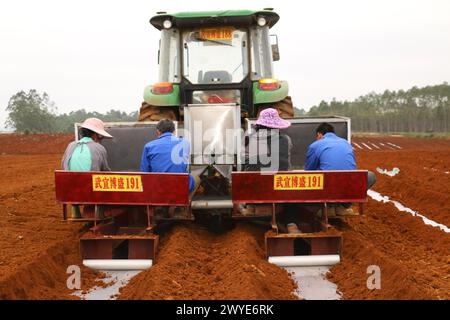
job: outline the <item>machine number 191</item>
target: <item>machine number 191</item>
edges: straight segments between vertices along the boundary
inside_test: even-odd
[[[274,177],[274,190],[322,190],[324,185],[324,174],[275,174]]]
[[[123,192],[142,192],[143,190],[141,176],[139,175],[119,175],[97,174],[92,174],[92,181],[93,191],[100,191]]]

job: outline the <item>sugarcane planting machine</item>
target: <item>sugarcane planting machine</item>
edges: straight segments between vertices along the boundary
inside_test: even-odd
[[[99,269],[144,269],[150,267],[157,259],[158,240],[165,224],[188,220],[207,225],[215,232],[223,231],[237,220],[247,220],[267,226],[265,240],[267,257],[271,262],[284,266],[315,265],[329,265],[339,262],[342,248],[342,235],[328,222],[328,208],[331,203],[364,203],[366,199],[367,171],[303,171],[307,146],[315,140],[315,128],[322,122],[332,123],[337,135],[351,141],[350,119],[341,117],[295,117],[291,99],[288,95],[288,83],[274,78],[273,61],[279,61],[278,38],[269,32],[280,18],[271,8],[258,11],[248,10],[168,13],[160,12],[150,20],[151,24],[162,33],[158,52],[159,78],[157,83],[146,87],[138,121],[131,123],[106,123],[106,129],[115,138],[103,141],[112,172],[80,172],[59,170],[55,172],[56,198],[63,208],[63,220],[87,223],[87,229],[80,240],[80,250],[85,265]],[[268,107],[274,108],[292,125],[284,132],[291,137],[293,145],[291,156],[292,170],[268,172],[242,171],[246,138],[252,132],[259,112]],[[147,142],[157,138],[155,128],[157,120],[170,119],[176,123],[175,135],[182,137],[190,143],[189,171],[200,178],[200,187],[190,196],[188,188],[188,173],[144,173],[139,171],[142,149]],[[70,206],[75,204],[83,207],[81,218],[73,219],[70,214]],[[298,226],[299,232],[289,234],[284,227],[291,222]],[[79,139],[77,123],[74,138]]]

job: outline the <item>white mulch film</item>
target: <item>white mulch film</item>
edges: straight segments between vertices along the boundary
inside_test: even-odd
[[[388,196],[384,196],[377,192],[372,190],[368,190],[367,192],[368,196],[369,196],[373,199],[380,202],[386,203],[390,202],[394,204],[396,208],[400,211],[409,213],[413,216],[421,218],[425,224],[439,229],[447,233],[450,233],[450,228],[445,225],[441,224],[438,223],[432,220],[405,206],[399,202],[398,201],[390,200]]]
[[[402,149],[403,148],[397,145],[389,142],[388,143],[387,141],[388,144],[398,149]]]
[[[311,300],[339,300],[342,298],[335,284],[327,280],[326,275],[330,268],[326,266],[318,266],[316,267],[292,267],[284,268],[289,272],[290,272],[294,281],[298,284],[298,288],[295,293],[300,299]]]
[[[376,170],[378,173],[387,175],[391,177],[393,177],[399,173],[400,171],[400,169],[396,167],[395,167],[391,170],[383,169],[379,167],[377,167]]]
[[[333,283],[327,280],[326,275],[329,270],[329,267],[321,266],[316,267],[290,267],[285,269],[292,274],[292,278],[298,284],[298,288],[295,293],[300,299],[313,300],[337,300],[341,299],[341,295],[338,291],[337,286]],[[98,286],[91,288],[88,292],[83,294],[80,289],[72,294],[84,300],[115,300],[117,295],[122,287],[126,286],[133,277],[142,271],[104,271],[107,277],[101,280],[110,285],[103,288]]]
[[[102,280],[106,283],[110,285],[104,288],[97,286],[90,289],[87,293],[83,294],[81,290],[74,292],[73,295],[77,296],[84,300],[115,300],[116,296],[119,292],[121,288],[128,284],[131,279],[142,271],[103,271],[108,276]]]
[[[367,149],[372,150],[374,150],[372,148],[365,143],[363,141],[362,145],[364,145]]]
[[[362,142],[361,141],[357,143],[356,142],[352,142],[353,147],[354,145],[354,150],[358,150],[355,147],[362,150],[372,150],[370,151],[384,150],[388,149],[390,150],[394,149],[394,150],[398,149],[402,149],[402,147],[396,144],[394,144],[390,142],[384,142],[386,143],[378,142],[376,143],[368,141]]]

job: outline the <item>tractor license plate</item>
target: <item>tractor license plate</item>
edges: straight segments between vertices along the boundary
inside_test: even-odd
[[[106,192],[104,191],[117,192],[143,192],[142,180],[140,175],[119,175],[97,174],[92,174],[92,185],[93,191],[99,191]]]
[[[274,190],[323,190],[324,182],[324,174],[275,174],[274,177]]]

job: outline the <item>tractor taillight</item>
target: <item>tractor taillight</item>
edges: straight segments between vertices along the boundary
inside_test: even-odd
[[[263,79],[259,80],[259,89],[262,90],[276,90],[280,88],[280,84],[279,84],[278,80],[270,78],[266,78],[268,79]]]
[[[173,92],[173,84],[169,82],[160,82],[162,83],[157,83],[153,85],[152,89],[152,93],[157,94],[168,94]]]

